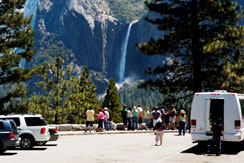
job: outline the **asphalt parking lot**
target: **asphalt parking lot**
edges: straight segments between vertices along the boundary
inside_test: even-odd
[[[244,162],[244,150],[236,148],[235,145],[226,146],[221,156],[210,155],[206,155],[204,150],[199,149],[197,145],[192,143],[190,135],[186,133],[186,136],[177,136],[177,133],[167,133],[164,135],[163,146],[155,146],[154,137],[153,133],[141,133],[139,134],[102,134],[72,135],[60,136],[59,140],[55,142],[49,142],[44,146],[37,146],[31,150],[22,150],[18,149],[12,150],[8,150],[2,155],[0,155],[0,162],[3,163],[52,163],[100,163],[115,162],[119,163],[126,162],[147,163],[174,162],[195,162],[236,162]]]

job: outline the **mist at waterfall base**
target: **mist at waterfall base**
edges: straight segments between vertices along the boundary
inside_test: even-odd
[[[125,78],[123,82],[119,83],[121,82],[116,83],[116,85],[114,86],[116,86],[118,91],[120,91],[120,89],[124,89],[122,88],[133,86],[133,85],[137,79],[136,75],[133,75],[133,76]],[[106,93],[106,91],[102,94],[98,95],[98,99],[101,99],[105,97]],[[105,81],[110,82],[108,80]]]

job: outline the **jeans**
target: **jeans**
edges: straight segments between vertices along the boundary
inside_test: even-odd
[[[110,126],[109,125],[109,121],[108,120],[104,120],[104,126],[105,130],[109,130]]]
[[[130,130],[132,130],[132,118],[130,117],[127,118],[128,124],[127,129]]]
[[[179,126],[179,134],[180,136],[183,128],[183,135],[185,135],[185,121],[180,121]]]
[[[146,126],[148,127],[149,125],[149,119],[146,119],[145,117],[144,121]]]
[[[135,125],[136,123],[136,128],[138,131],[139,129],[138,125],[138,121],[137,117],[132,117],[132,130],[134,130],[135,128],[134,124]]]
[[[210,150],[215,143],[217,146],[217,148],[216,155],[220,155],[221,153],[221,136],[219,135],[213,135],[211,142],[211,143],[208,149],[208,153],[210,153]]]

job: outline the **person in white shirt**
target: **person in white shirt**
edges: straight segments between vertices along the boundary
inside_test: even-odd
[[[143,114],[143,110],[140,106],[140,104],[138,104],[137,107],[137,109],[139,113],[139,120],[138,118],[139,129],[142,130],[142,126]]]
[[[109,115],[108,108],[106,107],[104,108],[105,112],[104,110],[105,115],[104,120],[104,126],[105,130],[107,130],[108,131],[110,127],[109,126]]]
[[[87,116],[86,121],[86,127],[85,132],[87,132],[88,128],[91,133],[91,128],[93,128],[94,120],[94,116],[95,112],[94,111],[90,106],[89,108],[86,112],[86,118]]]

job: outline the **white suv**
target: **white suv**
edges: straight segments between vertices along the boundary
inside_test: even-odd
[[[14,120],[18,128],[19,132],[19,137],[21,137],[20,147],[23,149],[29,149],[33,147],[35,145],[40,142],[47,142],[50,138],[50,134],[48,129],[48,125],[44,119],[40,114],[10,114],[8,115],[0,115],[0,118],[3,119],[10,119]]]

